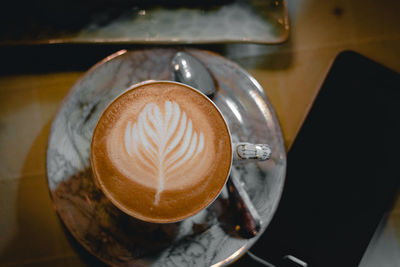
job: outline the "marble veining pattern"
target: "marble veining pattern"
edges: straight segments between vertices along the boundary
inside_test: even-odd
[[[158,225],[141,222],[126,215],[116,208],[111,203],[94,184],[89,162],[91,134],[100,115],[109,102],[131,85],[148,79],[167,80],[173,78],[168,68],[170,61],[177,49],[149,49],[129,52],[122,51],[104,61],[93,68],[72,87],[52,125],[47,152],[47,175],[52,198],[60,218],[75,238],[90,252],[105,262],[113,265],[124,266],[135,264],[159,266],[209,266],[226,260],[230,262],[236,252],[244,253],[258,238],[244,239],[238,236],[234,230],[235,216],[228,198],[223,194],[210,206],[198,214],[180,223]],[[262,90],[255,84],[250,76],[237,65],[219,56],[202,50],[189,49],[185,51],[191,53],[205,63],[217,82],[218,91],[213,100],[221,110],[229,126],[234,141],[247,141],[261,143],[269,143],[273,151],[271,159],[267,162],[244,164],[239,164],[233,167],[240,173],[251,198],[262,217],[262,232],[266,228],[273,215],[283,188],[286,165],[285,152],[281,130],[273,110]],[[228,102],[241,104],[236,106],[240,116],[235,116]],[[261,112],[256,101],[264,101],[267,113]]]

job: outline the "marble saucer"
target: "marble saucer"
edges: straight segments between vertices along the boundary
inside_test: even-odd
[[[50,194],[60,218],[77,241],[90,252],[105,263],[115,266],[221,266],[232,262],[245,253],[257,240],[260,235],[248,240],[237,235],[234,211],[225,191],[206,209],[194,216],[179,223],[158,225],[138,221],[124,214],[111,203],[96,186],[93,182],[90,164],[90,142],[93,130],[100,115],[109,102],[131,85],[146,80],[172,80],[172,74],[169,69],[170,60],[178,50],[167,48],[129,51],[123,50],[111,55],[91,68],[72,88],[64,100],[53,122],[48,142],[46,167]],[[184,49],[204,63],[215,78],[218,90],[213,99],[222,112],[228,123],[234,141],[244,141],[270,144],[273,152],[271,159],[265,162],[250,163],[233,166],[233,171],[239,174],[262,220],[261,233],[265,230],[272,218],[277,207],[283,189],[286,169],[286,154],[281,130],[273,109],[263,89],[256,80],[238,65],[216,54],[207,51],[194,49]]]

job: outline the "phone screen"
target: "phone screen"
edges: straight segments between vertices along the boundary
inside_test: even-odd
[[[400,102],[400,75],[354,52],[346,51],[338,55],[333,64],[288,154],[286,183],[279,207],[271,223],[263,235],[251,250],[256,255],[267,260],[277,266],[357,266],[361,259],[384,213],[389,209],[398,188],[400,177]]]

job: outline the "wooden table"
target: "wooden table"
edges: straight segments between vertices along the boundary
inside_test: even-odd
[[[46,45],[30,47],[0,47],[2,62],[0,69],[0,265],[80,266],[99,264],[91,257],[66,234],[55,212],[49,196],[45,174],[45,153],[50,124],[63,98],[74,83],[90,66],[106,56],[122,48],[136,49],[136,46],[88,45]],[[212,50],[236,62],[249,71],[262,85],[275,109],[282,127],[287,148],[292,144],[314,97],[317,93],[334,58],[340,51],[351,49],[367,56],[400,73],[400,1],[386,1],[385,5],[372,0],[364,1],[340,1],[294,0],[288,1],[292,29],[289,41],[281,45],[233,45],[201,46],[200,48]],[[363,260],[360,266],[400,266],[400,200],[395,206],[382,225]],[[235,264],[253,265],[248,259],[244,258]]]

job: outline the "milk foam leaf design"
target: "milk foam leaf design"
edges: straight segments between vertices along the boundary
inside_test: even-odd
[[[161,193],[164,189],[165,182],[167,177],[174,177],[174,173],[187,162],[191,161],[195,162],[205,147],[204,133],[198,134],[194,129],[192,121],[180,107],[176,102],[165,101],[163,110],[154,103],[150,103],[145,106],[139,115],[137,120],[134,124],[130,121],[126,124],[125,137],[125,148],[129,156],[134,159],[133,163],[141,164],[144,166],[141,171],[147,172],[148,175],[156,175],[158,185],[154,203],[158,205]]]

